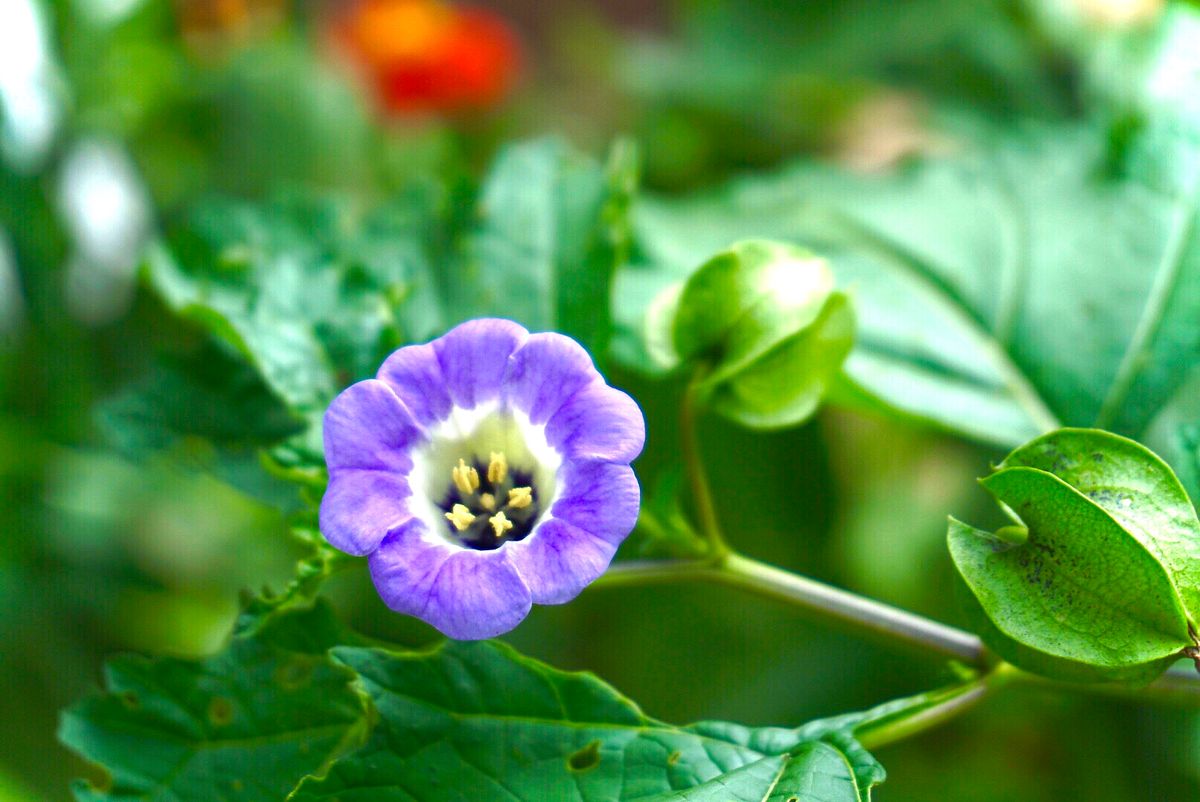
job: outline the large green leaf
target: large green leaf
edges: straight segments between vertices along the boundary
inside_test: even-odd
[[[508,146],[500,152],[479,193],[475,224],[467,230],[461,259],[449,259],[441,266],[448,318],[453,322],[482,315],[513,318],[533,330],[556,330],[576,338],[596,354],[603,354],[610,332],[609,313],[611,280],[618,265],[626,259],[630,234],[627,212],[637,180],[636,160],[629,144],[617,143],[604,166],[570,149],[562,140],[548,139]]]
[[[746,179],[704,198],[680,201],[647,201],[637,209],[637,238],[647,271],[633,268],[621,280],[621,298],[627,302],[626,332],[639,330],[638,304],[734,240],[762,236],[805,244],[828,257],[840,282],[853,289],[859,322],[857,344],[846,365],[847,377],[864,392],[844,396],[863,404],[869,399],[985,440],[1012,446],[1054,426],[1058,420],[1078,425],[1097,423],[1136,436],[1182,388],[1200,356],[1200,243],[1190,238],[1195,216],[1194,193],[1162,184],[1150,149],[1114,150],[1104,131],[1088,126],[1029,125],[997,137],[982,136],[950,157],[924,159],[882,175],[861,175],[815,163],[800,164],[776,176]],[[627,343],[618,351],[628,357],[637,350]]]
[[[677,728],[648,718],[630,701],[592,675],[561,672],[519,655],[501,643],[448,643],[430,653],[394,653],[375,649],[345,648],[334,650],[337,658],[356,672],[379,717],[374,734],[365,746],[335,762],[325,776],[306,780],[290,798],[294,802],[329,800],[354,801],[497,799],[522,800],[703,800],[707,802],[782,802],[791,798],[826,802],[868,800],[870,787],[883,778],[881,767],[845,733],[859,720],[805,729],[751,728],[716,722]]]
[[[171,800],[175,802],[205,802],[225,798],[266,802],[282,799],[304,775],[316,771],[362,736],[366,721],[360,697],[352,687],[353,674],[328,659],[327,649],[347,638],[326,604],[319,602],[277,611],[265,604],[246,614],[228,649],[201,662],[172,659],[116,658],[106,666],[106,693],[79,702],[63,714],[59,735],[65,744],[106,769],[109,779],[101,788],[79,782],[74,789],[78,800]]]
[[[746,178],[698,200],[645,202],[638,210],[636,231],[644,268],[625,271],[618,285],[627,307],[622,333],[638,332],[641,308],[667,280],[695,269],[708,255],[737,239],[767,236],[810,246],[829,258],[841,282],[855,289],[860,329],[841,396],[845,403],[890,408],[999,445],[1013,446],[1061,424],[1098,426],[1154,442],[1175,463],[1182,459],[1178,419],[1195,408],[1200,342],[1200,243],[1194,235],[1200,171],[1200,114],[1192,45],[1200,18],[1194,9],[1175,8],[1152,30],[1092,42],[1081,54],[1091,106],[1087,122],[1007,121],[1003,127],[957,117],[940,119],[946,141],[939,151],[872,175],[810,161],[771,176]],[[617,352],[637,362],[636,337],[622,337]],[[1175,416],[1171,427],[1160,423],[1162,415]]]

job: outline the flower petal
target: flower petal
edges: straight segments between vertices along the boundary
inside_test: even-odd
[[[466,549],[442,542],[429,535],[425,523],[417,519],[412,519],[387,536],[370,558],[371,573],[380,596],[391,609],[421,618],[449,637],[462,640],[490,638],[511,630],[524,619],[532,606],[529,590],[511,563],[505,549],[485,551]]]
[[[411,518],[406,499],[412,494],[407,480],[398,474],[382,471],[351,469],[342,469],[332,474],[320,506],[320,529],[325,538],[337,549],[358,556],[368,554],[376,549],[387,533]]]
[[[550,418],[545,429],[547,441],[567,459],[597,460],[628,464],[641,452],[645,438],[645,423],[639,407],[628,395],[601,382],[596,382],[581,389]]]
[[[428,428],[445,419],[450,414],[451,402],[435,348],[431,343],[402,347],[388,357],[378,371],[377,378],[390,386],[420,424]]]
[[[640,506],[640,487],[633,471],[628,465],[591,461],[568,461],[561,467],[560,476],[564,489],[550,511],[555,519],[563,520],[612,544],[619,545],[635,526]]]
[[[589,584],[604,573],[616,551],[617,545],[591,534],[565,521],[552,518],[543,522],[524,540],[507,544],[502,548],[511,552],[511,559],[528,587],[534,602],[540,604],[560,604],[572,600]]]
[[[427,434],[414,420],[407,409],[387,385],[377,380],[366,380],[352,385],[336,397],[324,415],[324,441],[326,462],[331,474],[339,470],[351,468],[407,473],[412,467],[409,450],[424,440]]]
[[[558,333],[546,332],[531,335],[509,359],[508,370],[504,380],[504,393],[509,403],[526,413],[532,424],[542,425],[577,392],[590,383],[602,380],[588,352],[574,340]]]
[[[509,357],[529,335],[523,327],[509,320],[487,318],[467,321],[431,343],[436,353],[451,401],[458,407],[469,409],[499,396]]]

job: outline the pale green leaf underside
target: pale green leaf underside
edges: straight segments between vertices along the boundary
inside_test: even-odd
[[[824,802],[862,802],[881,773],[872,759],[857,750],[852,758],[834,745],[790,730],[710,723],[682,729],[647,718],[635,705],[593,676],[561,672],[520,656],[500,643],[449,643],[431,653],[413,655],[358,648],[335,649],[335,657],[359,674],[363,688],[379,715],[373,736],[363,748],[337,761],[323,778],[306,780],[291,798],[294,802],[337,799],[341,802],[431,802],[466,799],[494,800],[712,800],[784,800],[792,796]]]

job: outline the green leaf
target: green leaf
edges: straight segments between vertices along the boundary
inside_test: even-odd
[[[499,316],[514,319],[533,330],[556,330],[576,338],[598,356],[604,353],[610,332],[609,313],[612,277],[618,265],[626,259],[630,235],[627,211],[638,178],[635,151],[626,142],[615,145],[605,166],[573,150],[556,138],[511,145],[500,152],[480,191],[475,224],[465,237],[465,258],[448,264],[448,280],[443,283],[450,317],[455,321],[479,316]]]
[[[971,629],[979,635],[992,651],[1011,664],[1029,672],[1066,682],[1079,683],[1116,682],[1132,685],[1144,685],[1154,681],[1175,658],[1118,668],[1110,667],[1100,668],[1089,663],[1053,655],[1022,643],[1008,636],[996,626],[970,590],[963,589],[956,594]]]
[[[63,714],[59,735],[64,744],[105,768],[110,780],[98,788],[80,781],[74,789],[78,800],[168,800],[204,802],[225,798],[281,800],[304,775],[316,771],[363,736],[366,721],[361,699],[352,687],[353,674],[328,659],[327,649],[347,638],[325,603],[284,607],[259,601],[244,615],[228,649],[201,662],[172,659],[114,658],[106,668],[106,693],[79,702]]]
[[[1098,430],[1064,429],[1036,439],[1012,452],[1000,467],[1031,467],[1054,474],[1102,508],[1152,555],[1167,573],[1191,622],[1200,622],[1200,522],[1186,493],[1171,468],[1149,449],[1129,439]]]
[[[1200,352],[1200,238],[1195,237],[1198,146],[1192,138],[1167,126],[1144,126],[1117,138],[1114,129],[1090,124],[1025,123],[1000,132],[979,126],[962,128],[952,151],[898,166],[883,174],[861,174],[814,162],[800,163],[773,176],[746,178],[709,195],[683,200],[649,200],[636,207],[635,230],[640,260],[618,280],[623,342],[617,352],[638,367],[649,365],[630,338],[644,340],[645,312],[658,289],[687,276],[708,253],[745,237],[767,237],[814,248],[828,259],[841,285],[853,287],[860,332],[844,368],[849,381],[834,398],[846,404],[893,409],[984,441],[1013,446],[1060,425],[1098,425],[1135,437],[1145,432],[1160,409],[1185,389]]]
[[[290,798],[294,802],[317,800],[460,800],[466,788],[477,798],[616,800],[769,800],[779,802],[793,797],[831,802],[868,800],[870,787],[882,779],[882,769],[859,747],[851,747],[845,731],[831,727],[806,736],[801,730],[747,727],[713,722],[678,728],[646,717],[636,705],[593,676],[556,671],[495,642],[447,643],[432,652],[416,654],[357,648],[335,649],[336,658],[355,670],[380,719],[371,738],[363,748],[336,761],[325,776],[305,780]]]
[[[802,422],[814,412],[853,343],[854,318],[845,295],[834,292],[834,278],[825,262],[806,250],[768,241],[744,241],[733,245],[705,262],[684,284],[672,312],[664,312],[664,323],[669,317],[673,350],[681,360],[703,360],[711,365],[698,390],[714,409],[745,425],[758,428],[782,427]]]
[[[1156,666],[1161,673],[1190,641],[1187,617],[1169,576],[1153,555],[1102,507],[1054,474],[1028,467],[1004,467],[980,483],[1018,518],[1028,532],[982,532],[952,519],[948,537],[952,559],[989,619],[1005,638],[1049,656],[1095,669],[1093,679],[1116,679],[1143,666]],[[1046,666],[1016,663],[1030,670],[1046,670]]]
[[[239,351],[257,369],[268,387],[294,411],[310,415],[322,409],[348,380],[370,374],[408,329],[423,329],[419,318],[403,326],[397,307],[405,297],[428,297],[432,289],[420,245],[437,197],[415,191],[383,208],[366,213],[338,200],[287,200],[264,206],[218,199],[192,209],[186,225],[151,255],[148,266],[151,283],[174,311],[194,320]]]
[[[192,354],[162,356],[149,375],[96,406],[97,428],[119,453],[136,461],[164,452],[211,472],[243,491],[284,506],[295,496],[293,488],[266,475],[260,466],[260,451],[297,433],[304,427],[266,387],[256,372],[218,343],[208,342]]]
[[[599,355],[607,348],[611,276],[624,257],[629,237],[627,207],[637,177],[631,149],[616,146],[607,165],[601,165],[554,139],[507,147],[479,191],[479,196],[447,180],[415,180],[403,193],[372,209],[339,197],[285,199],[264,205],[217,199],[197,205],[167,241],[152,250],[147,269],[151,284],[174,312],[197,323],[238,352],[261,376],[267,388],[309,425],[303,433],[272,453],[281,475],[317,486],[324,482],[319,417],[335,394],[352,382],[373,375],[388,354],[403,343],[433,338],[461,320],[482,316],[510,317],[535,330],[566,331]]]

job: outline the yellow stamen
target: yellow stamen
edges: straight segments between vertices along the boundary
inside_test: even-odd
[[[458,531],[464,531],[475,521],[475,517],[465,505],[461,504],[455,504],[451,512],[445,513],[445,517],[453,524]]]
[[[480,481],[478,471],[473,467],[466,466],[464,459],[459,459],[458,466],[452,469],[452,480],[455,485],[464,496],[473,493],[480,485]]]
[[[503,537],[504,533],[513,528],[513,523],[509,521],[503,511],[497,513],[488,520],[493,529],[497,538]]]
[[[529,506],[532,502],[532,491],[531,487],[518,487],[513,488],[509,491],[507,505],[515,509],[521,509]]]
[[[480,494],[480,505],[485,509],[490,511],[495,509],[495,498],[493,494],[487,493]]]
[[[487,471],[487,477],[490,482],[495,485],[503,481],[507,475],[508,468],[505,456],[502,452],[491,452],[490,456],[490,460]]]

